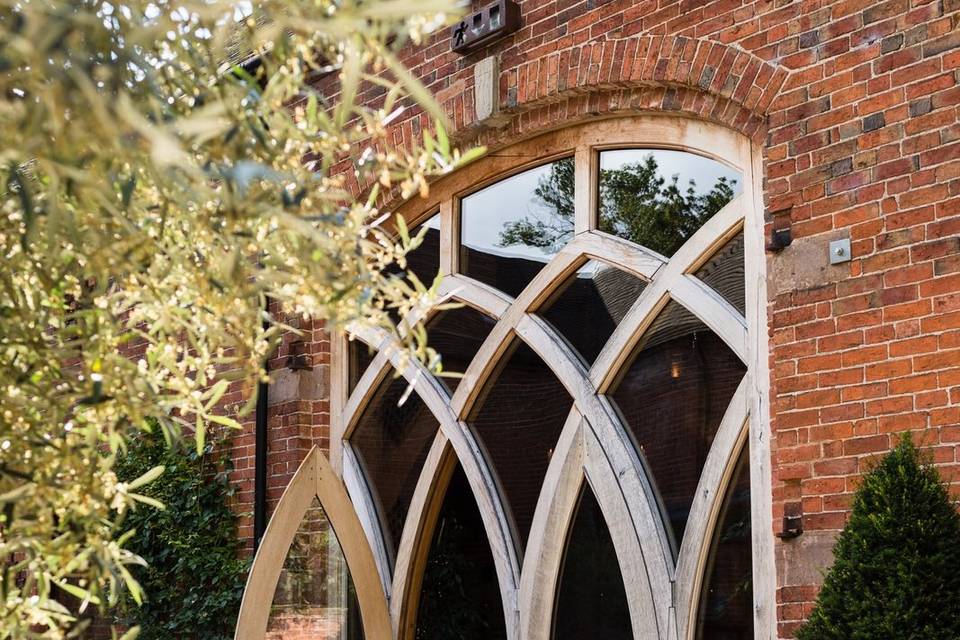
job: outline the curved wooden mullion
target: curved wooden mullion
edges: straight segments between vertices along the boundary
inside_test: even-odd
[[[726,344],[745,364],[749,362],[748,335],[744,318],[737,310],[706,284],[689,275],[682,275],[673,281],[669,287],[670,296],[687,310],[697,317],[719,337],[723,340]]]
[[[670,267],[672,271],[678,271],[684,273],[695,271],[733,236],[742,227],[744,215],[747,205],[745,196],[742,192],[736,196],[705,222],[675,253],[670,259]]]
[[[446,297],[456,298],[494,318],[499,319],[504,315],[512,302],[512,298],[496,290],[468,277],[457,274],[443,276],[440,286],[440,294]]]
[[[498,576],[507,624],[508,640],[517,640],[518,626],[516,597],[519,586],[520,566],[511,525],[494,480],[480,447],[468,426],[457,420],[441,383],[426,371],[419,362],[409,361],[403,372],[404,377],[413,384],[420,398],[439,422],[440,428],[447,439],[469,482],[484,524]],[[399,365],[399,355],[395,353],[392,357],[395,368]]]
[[[589,420],[594,431],[606,445],[606,454],[623,490],[630,517],[639,534],[653,585],[669,593],[673,567],[673,557],[667,532],[658,508],[659,500],[655,485],[650,479],[635,447],[609,402],[597,394],[576,354],[547,326],[546,322],[535,316],[525,314],[517,328],[517,333],[542,359],[571,395],[578,410]]]
[[[393,560],[387,545],[381,524],[380,514],[382,510],[377,503],[376,493],[371,488],[354,451],[348,441],[344,441],[342,449],[342,479],[356,511],[356,515],[361,524],[366,541],[373,554],[384,594],[389,598],[391,594]]]
[[[459,418],[463,419],[467,416],[488,378],[494,370],[510,344],[515,328],[525,315],[527,309],[534,307],[550,296],[557,287],[561,286],[567,277],[586,261],[586,257],[569,245],[562,250],[548,263],[541,270],[505,311],[476,354],[467,369],[460,384],[450,400],[451,406]]]
[[[581,252],[592,258],[602,261],[648,281],[652,280],[658,272],[667,262],[663,257],[656,253],[626,240],[598,230],[591,230],[580,235],[575,239]]]
[[[410,640],[414,637],[419,598],[425,566],[430,549],[437,518],[457,461],[445,434],[439,430],[429,452],[412,498],[398,548],[390,608],[395,639]]]
[[[745,216],[749,203],[742,193],[725,206],[736,210],[736,215],[730,215],[737,219],[734,224],[717,236],[709,248],[704,251],[688,265],[684,272],[688,274],[693,275],[705,264],[728,242],[745,229]],[[725,222],[729,224],[729,218],[725,218]]]
[[[515,328],[515,333],[536,352],[552,371],[557,380],[564,386],[582,413],[585,409],[584,403],[595,394],[595,390],[590,382],[585,368],[579,356],[545,320],[536,315],[524,314],[519,320]]]
[[[692,503],[678,559],[675,578],[676,586],[675,604],[680,639],[692,640],[700,596],[711,546],[710,542],[722,507],[728,485],[735,468],[740,450],[748,436],[749,393],[751,384],[750,375],[745,375],[726,410],[705,462]]]
[[[722,244],[721,239],[727,237],[731,230],[741,227],[744,202],[742,196],[738,196],[720,210],[697,231],[655,275],[609,338],[591,368],[590,380],[603,393],[611,386],[644,332],[666,303],[665,296],[669,293],[673,297],[686,299],[684,306],[717,332],[745,362],[747,337],[742,316],[734,310],[733,317],[717,299],[718,294],[705,292],[700,288],[710,288],[694,278],[695,286],[684,278],[688,269],[706,256],[712,255]],[[699,310],[695,305],[702,301],[707,309]]]
[[[382,349],[375,354],[373,359],[357,383],[353,391],[349,395],[341,411],[339,421],[342,426],[340,433],[336,434],[338,440],[348,440],[352,434],[355,428],[363,409],[378,389],[380,384],[389,373],[391,368],[391,364],[388,352]]]
[[[667,638],[665,634],[671,625],[670,597],[671,587],[669,580],[664,583],[657,570],[661,563],[646,552],[643,538],[644,532],[636,528],[619,471],[607,455],[608,448],[602,445],[600,437],[591,429],[589,419],[583,431],[584,455],[584,474],[600,506],[616,551],[628,603],[633,630],[633,637],[638,639]]]
[[[355,586],[365,638],[369,640],[391,640],[391,628],[387,601],[370,548],[366,545],[364,533],[347,490],[319,449],[313,447],[285,490],[267,527],[248,576],[235,633],[235,640],[261,640],[265,637],[274,593],[287,553],[300,524],[315,498],[319,499],[344,555],[348,570]]]
[[[613,385],[621,370],[627,363],[635,346],[649,326],[653,322],[669,301],[669,296],[665,277],[656,277],[643,291],[616,327],[592,365],[589,374],[591,382],[599,392],[606,393]]]
[[[549,465],[538,500],[524,556],[519,595],[521,637],[525,640],[550,640],[556,593],[569,529],[574,517],[583,477],[582,415],[573,407],[564,426]]]

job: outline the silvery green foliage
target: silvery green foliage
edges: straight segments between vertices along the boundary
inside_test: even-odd
[[[210,2],[202,1],[0,0],[0,340],[0,557],[4,558],[0,610],[0,638],[60,638],[82,632],[75,613],[92,605],[110,606],[124,589],[143,597],[128,569],[141,560],[129,551],[117,523],[133,502],[155,502],[137,489],[162,475],[158,467],[134,482],[118,482],[112,468],[129,435],[156,421],[169,437],[188,426],[202,450],[208,426],[237,427],[239,415],[216,410],[227,389],[238,384],[251,399],[264,361],[283,328],[262,312],[267,299],[285,314],[398,333],[385,311],[406,312],[432,304],[433,284],[387,275],[386,266],[405,267],[404,254],[419,243],[399,220],[386,223],[400,231],[396,241],[372,221],[383,220],[375,192],[357,202],[346,179],[357,179],[410,197],[426,191],[428,177],[451,170],[477,154],[451,151],[430,97],[393,55],[398,47],[443,23],[447,0]],[[396,147],[386,129],[399,110],[417,103],[439,123],[418,145]],[[399,338],[408,353],[438,367],[419,327]],[[357,104],[358,91],[372,82],[383,87],[383,99],[372,107]],[[321,96],[309,82],[332,73],[334,93]]]

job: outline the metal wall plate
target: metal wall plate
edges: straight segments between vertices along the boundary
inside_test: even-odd
[[[849,238],[844,238],[830,242],[829,247],[829,260],[831,265],[839,264],[847,262],[851,260],[851,243]]]

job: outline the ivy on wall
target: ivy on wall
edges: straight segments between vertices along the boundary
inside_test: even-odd
[[[129,512],[123,528],[137,530],[128,547],[148,563],[134,571],[146,594],[144,603],[138,607],[130,598],[115,612],[121,622],[142,627],[137,640],[228,640],[232,638],[249,564],[240,554],[241,544],[236,535],[236,516],[226,504],[233,491],[227,476],[231,466],[228,459],[215,462],[210,445],[201,457],[192,441],[185,441],[170,448],[156,428],[152,434],[145,434],[132,442],[126,455],[119,459],[117,473],[119,481],[131,481],[157,465],[165,466],[164,474],[140,492],[166,505],[163,510],[144,504]]]

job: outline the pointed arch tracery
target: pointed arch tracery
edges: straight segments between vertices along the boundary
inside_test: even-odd
[[[389,603],[392,638],[410,640],[427,540],[453,463],[461,465],[477,503],[497,573],[507,636],[510,640],[548,640],[567,535],[582,487],[587,482],[608,525],[625,583],[634,638],[694,639],[697,611],[712,536],[739,452],[749,440],[754,488],[755,628],[759,634],[772,625],[772,588],[762,569],[773,546],[759,531],[770,532],[764,492],[769,493],[768,467],[761,459],[767,449],[761,418],[765,371],[761,348],[765,333],[757,324],[762,297],[762,222],[759,215],[754,151],[748,140],[714,124],[650,116],[607,121],[557,132],[540,142],[530,141],[439,182],[427,203],[410,203],[402,213],[414,222],[440,210],[442,298],[467,304],[496,321],[452,393],[416,363],[407,363],[401,373],[437,419],[440,426],[422,467],[393,559],[386,549],[374,494],[351,448],[350,436],[362,411],[390,371],[403,364],[385,335],[363,332],[354,337],[378,350],[350,393],[341,367],[347,347],[345,338],[335,343],[334,357],[331,458],[343,478],[373,556],[383,596]],[[657,482],[609,395],[633,351],[660,313],[672,300],[694,315],[742,361],[747,371],[723,414],[698,481],[684,537],[674,543],[665,523]],[[576,170],[575,233],[514,298],[458,271],[459,203],[462,196],[549,159],[571,157]],[[597,229],[595,185],[599,152],[607,148],[675,148],[712,158],[741,172],[743,191],[710,218],[670,258]],[[549,462],[523,553],[491,461],[468,420],[482,393],[514,339],[529,346],[563,386],[573,403]],[[597,260],[647,283],[590,365],[585,363],[560,333],[537,313],[553,294],[589,260]],[[747,244],[746,316],[695,275],[717,250],[740,233]],[[507,165],[503,158],[513,155],[519,160]]]

